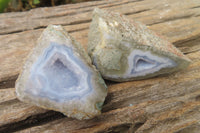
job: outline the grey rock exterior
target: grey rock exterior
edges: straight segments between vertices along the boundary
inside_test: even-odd
[[[96,8],[93,12],[93,17],[92,22],[90,26],[88,46],[88,52],[94,64],[100,72],[105,79],[107,79],[120,82],[125,81],[135,80],[148,78],[163,74],[169,73],[185,68],[189,65],[191,61],[169,42],[164,39],[163,38],[147,28],[145,25],[139,22],[131,20],[120,14],[106,11]]]

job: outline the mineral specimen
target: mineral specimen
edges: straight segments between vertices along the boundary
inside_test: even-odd
[[[89,57],[80,44],[75,41],[61,26],[49,25],[44,31],[38,41],[37,45],[30,54],[16,83],[16,93],[18,98],[22,101],[29,103],[48,109],[59,111],[70,117],[73,117],[79,119],[88,119],[93,117],[101,113],[101,107],[104,101],[107,94],[107,89],[105,84],[101,76],[96,69],[91,63],[91,61]]]
[[[92,59],[93,63],[97,68],[105,79],[107,79],[120,82],[125,81],[143,79],[151,77],[158,75],[173,72],[185,68],[190,64],[190,60],[185,56],[176,48],[172,44],[165,40],[160,37],[152,31],[148,29],[145,25],[139,22],[130,20],[124,16],[117,13],[109,12],[96,8],[93,13],[93,17],[92,22],[90,26],[88,48],[88,52]]]

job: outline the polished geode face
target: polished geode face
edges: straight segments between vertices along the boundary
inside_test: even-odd
[[[57,102],[60,102],[75,99],[79,99],[91,91],[92,87],[89,85],[91,85],[90,80],[90,71],[83,63],[83,61],[75,57],[74,52],[73,54],[72,48],[62,45],[56,45],[58,44],[52,42],[50,45],[43,53],[32,67],[30,73],[30,78],[27,83],[26,86],[27,93],[30,93],[38,97],[47,98]]]
[[[47,109],[58,111],[69,117],[76,118],[80,120],[85,119],[89,119],[101,114],[101,108],[104,102],[105,98],[107,94],[107,88],[104,81],[99,73],[91,63],[91,61],[89,57],[82,47],[80,43],[76,42],[65,30],[62,26],[56,25],[49,25],[43,32],[37,42],[37,44],[34,49],[30,53],[24,65],[23,70],[16,81],[15,87],[16,89],[16,94],[19,100],[34,105]]]
[[[137,49],[138,50],[133,50],[127,58],[128,58],[128,62],[129,68],[127,70],[125,75],[124,76],[128,77],[132,77],[143,76],[156,72],[164,68],[176,67],[176,63],[172,60],[166,57],[160,57],[151,53],[150,51],[144,51]]]
[[[151,51],[145,51],[138,49],[134,49],[136,50],[132,50],[128,56],[127,54],[127,64],[120,64],[121,56],[120,57],[118,60],[120,62],[116,63],[113,63],[115,59],[116,60],[117,55],[112,54],[112,55],[107,57],[106,59],[109,58],[111,59],[107,60],[106,61],[107,64],[111,64],[112,62],[112,66],[117,68],[117,65],[121,66],[118,68],[120,69],[115,69],[116,73],[111,73],[107,72],[104,76],[107,78],[118,78],[120,77],[126,79],[143,76],[149,75],[159,71],[165,68],[172,68],[178,65],[172,60],[166,57],[160,57],[156,55],[151,53]],[[104,55],[100,56],[102,55],[94,56],[93,58],[93,62],[97,67],[98,68],[100,63],[101,65],[102,63],[102,61],[105,54]],[[128,66],[123,74],[117,74],[117,71],[121,70],[121,68],[126,66]],[[112,70],[105,66],[103,66],[107,71]],[[116,52],[119,56],[120,51]],[[100,61],[99,63],[97,60],[97,59]],[[110,68],[112,68],[111,66]]]

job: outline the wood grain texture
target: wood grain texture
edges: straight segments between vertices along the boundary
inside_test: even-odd
[[[114,132],[157,133],[168,133],[172,132],[183,133],[197,133],[200,129],[200,36],[200,0],[166,0],[162,1],[158,0],[113,0],[111,1],[103,0],[101,1],[96,1],[55,7],[41,8],[36,9],[25,12],[0,14],[0,132],[9,132],[13,131],[24,132],[71,132],[75,133],[84,132]],[[14,83],[26,57],[35,44],[43,29],[49,24],[62,24],[68,32],[83,45],[86,50],[87,46],[87,38],[88,30],[91,19],[91,12],[96,6],[101,8],[118,12],[127,15],[130,19],[134,19],[142,22],[148,25],[151,29],[167,38],[171,42],[185,53],[194,62],[186,70],[180,71],[169,75],[165,75],[145,80],[121,83],[115,83],[106,81],[109,85],[109,92],[102,111],[102,115],[90,120],[80,121],[65,117],[60,113],[43,109],[27,104],[20,102],[16,97],[14,91]]]
[[[153,132],[160,133],[177,132],[182,130],[185,128],[189,128],[195,124],[200,126],[200,113],[199,115],[200,107],[200,99],[199,101],[200,93],[200,83],[198,83],[200,79],[200,58],[196,59],[192,58],[200,55],[199,51],[188,55],[191,59],[196,60],[187,70],[163,77],[159,77],[147,80],[137,81],[115,84],[108,87],[109,91],[107,99],[105,104],[103,108],[103,114],[100,116],[93,119],[84,121],[80,121],[68,118],[64,118],[39,126],[24,130],[23,132],[41,132],[45,131],[50,132],[79,132],[110,132],[116,130],[121,130],[125,128],[124,130],[131,132],[136,129],[133,127],[140,125],[136,132],[147,132],[145,133]]]
[[[17,75],[19,72],[25,58],[35,44],[43,29],[39,27],[46,27],[49,23],[54,24],[61,24],[65,26],[66,30],[86,48],[87,42],[87,37],[89,24],[91,20],[91,12],[95,6],[89,7],[91,6],[86,6],[86,8],[78,8],[82,4],[74,4],[76,8],[72,10],[67,6],[61,6],[59,7],[35,9],[21,14],[19,13],[15,13],[17,17],[13,17],[13,15],[7,14],[0,15],[1,22],[0,31],[12,30],[12,32],[6,32],[6,35],[0,35],[0,54],[0,67],[1,65],[0,74],[0,87],[3,88],[6,86],[10,88],[14,86],[6,84],[1,83],[3,82],[8,82],[12,80],[16,79]],[[188,4],[188,0],[178,1],[168,0],[164,2],[156,0],[144,1],[138,1],[134,0],[132,1],[112,1],[111,4],[105,4],[98,6],[106,9],[115,11],[119,12],[123,14],[127,14],[130,19],[135,19],[140,21],[150,26],[150,30],[151,29],[163,35],[168,38],[170,42],[178,45],[182,49],[186,49],[185,53],[192,51],[200,49],[199,45],[192,46],[184,45],[184,42],[194,40],[199,39],[200,35],[200,8],[192,8],[200,4],[200,2],[196,0],[191,0]],[[14,34],[7,34],[9,33],[16,32],[14,28],[20,28],[19,32]],[[97,5],[104,1],[94,2]],[[65,12],[71,12],[73,11],[76,13],[70,14]],[[33,26],[36,25],[34,28],[28,28],[29,26]],[[12,19],[12,23],[10,24],[6,21],[11,21]],[[176,15],[180,12],[180,16]],[[89,1],[89,5],[92,3]],[[195,41],[198,43],[199,41]]]

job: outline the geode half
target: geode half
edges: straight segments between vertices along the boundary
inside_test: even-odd
[[[30,54],[17,81],[16,82],[16,87],[15,85],[17,97],[22,101],[36,105],[44,108],[53,110],[61,112],[70,117],[73,117],[79,119],[88,119],[93,117],[101,113],[101,107],[104,101],[107,94],[107,89],[103,79],[96,69],[91,63],[91,61],[89,57],[80,44],[75,41],[61,26],[49,25],[43,32],[41,36],[38,41],[37,45]]]
[[[162,74],[169,73],[185,68],[189,65],[190,61],[187,57],[182,54],[179,50],[170,43],[160,37],[152,31],[148,29],[145,25],[139,22],[130,20],[124,16],[117,13],[110,12],[106,11],[96,8],[93,13],[93,17],[92,22],[90,26],[88,48],[88,52],[92,59],[93,63],[97,68],[105,79],[122,82],[123,81],[135,80],[148,78],[156,76]]]

